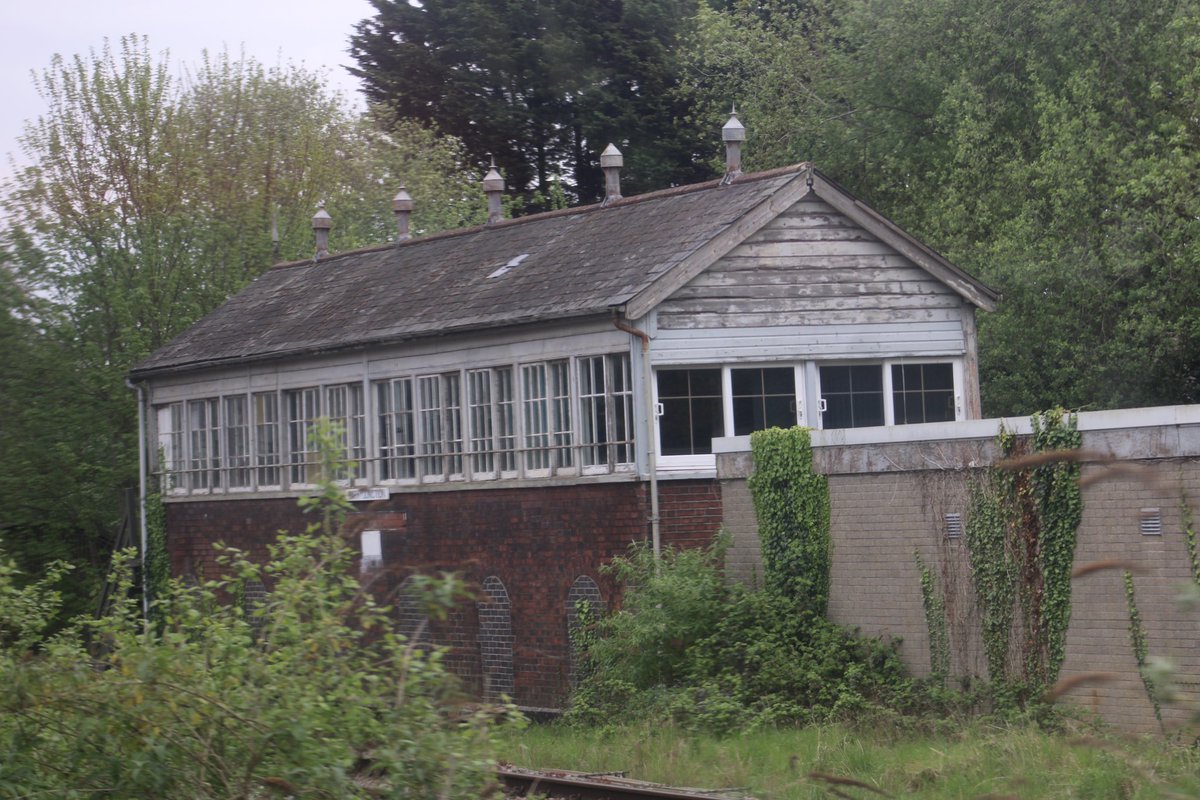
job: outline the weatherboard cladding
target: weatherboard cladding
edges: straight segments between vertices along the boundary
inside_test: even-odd
[[[600,314],[624,303],[789,183],[803,170],[803,166],[745,177],[726,187],[714,182],[630,198],[613,204],[539,215],[374,249],[276,267],[134,368],[133,375],[336,349],[436,335],[450,332]],[[507,270],[501,269],[523,255],[528,256]]]

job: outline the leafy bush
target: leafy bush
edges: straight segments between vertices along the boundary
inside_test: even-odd
[[[308,505],[320,519],[303,534],[279,537],[269,564],[260,567],[235,549],[223,554],[229,576],[194,587],[175,581],[157,601],[159,626],[146,626],[135,601],[120,603],[104,619],[77,621],[70,629],[35,647],[38,632],[52,619],[57,598],[44,584],[16,590],[10,565],[0,570],[0,678],[7,689],[0,698],[0,796],[211,798],[283,796],[312,797],[479,797],[487,777],[494,720],[499,709],[464,705],[439,651],[423,652],[416,644],[392,633],[386,608],[376,605],[352,574],[354,552],[336,532],[345,506],[336,487],[326,482],[322,496]],[[237,605],[220,601],[235,595],[243,580],[265,576],[274,588],[252,622]],[[431,604],[444,609],[459,586],[453,578],[427,580]],[[119,597],[130,597],[131,554],[118,560]]]
[[[598,637],[591,649],[591,672],[573,696],[567,719],[578,724],[605,724],[615,716],[670,719],[686,727],[722,734],[766,724],[844,718],[881,706],[908,704],[915,691],[892,644],[860,637],[806,610],[799,602],[770,591],[756,592],[725,581],[720,568],[726,546],[726,539],[720,536],[708,550],[666,550],[657,562],[646,546],[634,545],[627,557],[615,559],[611,568],[625,583],[624,608],[598,623]]]

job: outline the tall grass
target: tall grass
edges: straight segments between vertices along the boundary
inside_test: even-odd
[[[839,797],[879,797],[865,788],[825,783],[819,775],[852,778],[897,798],[1086,798],[1090,800],[1200,797],[1200,753],[1154,740],[1097,739],[1048,734],[1031,727],[994,727],[978,723],[950,733],[919,734],[883,726],[867,729],[833,725],[788,729],[764,729],[729,738],[717,738],[661,726],[610,727],[600,730],[555,725],[530,727],[501,741],[501,759],[522,766],[598,772],[623,771],[630,777],[672,785],[711,789],[736,789],[765,800]]]

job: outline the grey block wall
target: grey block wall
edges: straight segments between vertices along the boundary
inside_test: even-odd
[[[1079,416],[1086,461],[1083,467],[1083,515],[1076,552],[1076,567],[1115,558],[1123,564],[1075,579],[1063,678],[1090,672],[1114,672],[1115,680],[1084,684],[1070,693],[1071,699],[1127,731],[1158,729],[1130,645],[1129,617],[1122,580],[1123,567],[1133,568],[1137,601],[1151,655],[1168,657],[1177,667],[1182,692],[1193,704],[1200,701],[1200,614],[1181,608],[1174,600],[1191,572],[1179,508],[1183,499],[1200,513],[1200,426],[1172,424],[1126,426],[1109,411]],[[946,537],[946,515],[957,513],[967,522],[969,477],[996,457],[992,440],[976,436],[991,421],[995,433],[998,420],[943,425],[949,436],[902,441],[895,428],[881,441],[827,441],[844,432],[814,432],[814,462],[829,477],[833,550],[830,618],[869,634],[901,638],[900,653],[915,675],[929,674],[928,638],[914,553],[918,553],[944,587],[954,675],[986,676],[976,605],[964,541]],[[726,565],[731,578],[753,582],[761,572],[755,520],[745,479],[752,469],[747,446],[728,439],[717,465],[723,486],[724,524],[735,540]],[[1162,534],[1146,535],[1141,529],[1142,510],[1158,509]],[[1163,714],[1168,725],[1182,722],[1185,714],[1178,706],[1166,706]],[[928,433],[931,426],[913,426],[915,434]]]

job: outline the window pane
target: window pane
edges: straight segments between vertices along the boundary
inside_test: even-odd
[[[882,365],[836,365],[820,367],[821,396],[825,403],[825,410],[822,416],[822,427],[829,429],[884,425],[882,381]]]
[[[660,401],[663,408],[663,415],[660,419],[660,449],[663,455],[711,454],[711,438],[724,435],[721,384],[721,369],[697,369],[693,370],[660,370],[657,374]],[[685,392],[681,397],[671,392]]]
[[[852,397],[854,427],[880,426],[884,424],[883,399],[882,393],[873,393],[855,393]]]
[[[916,364],[894,365],[892,369],[893,385],[893,410],[896,424],[910,424],[926,422],[951,421],[955,418],[952,364]]]
[[[278,397],[274,392],[254,394],[255,456],[257,471],[257,482],[260,487],[276,487],[280,485],[280,445]]]
[[[851,391],[856,393],[874,391],[882,391],[882,368],[877,365],[855,365],[850,368]]]
[[[689,393],[688,370],[658,370],[657,375],[658,392],[660,399],[666,397],[686,397]]]
[[[731,370],[731,382],[733,389],[734,435],[744,435],[770,427],[792,427],[795,423],[795,373],[792,367],[777,368],[740,368]]]
[[[227,465],[229,469],[229,487],[245,488],[250,486],[250,436],[249,421],[247,417],[247,399],[245,395],[237,395],[224,398],[224,445]]]

